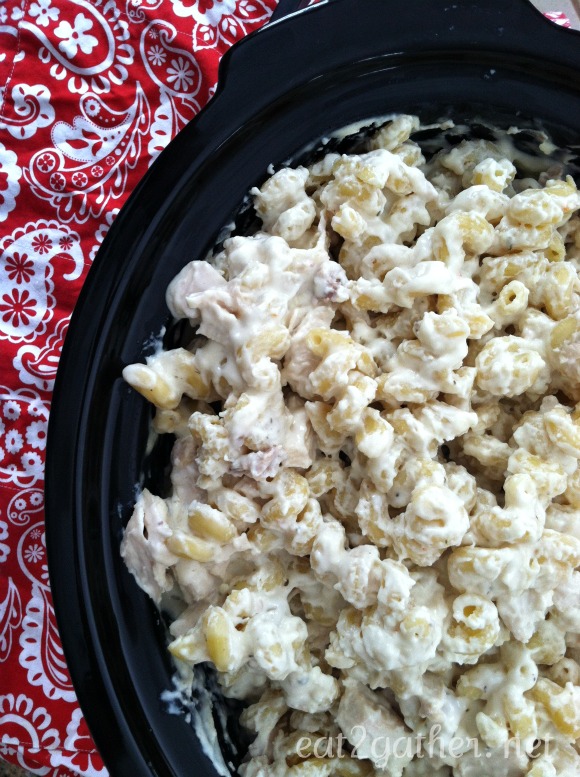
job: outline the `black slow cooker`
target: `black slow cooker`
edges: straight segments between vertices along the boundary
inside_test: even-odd
[[[150,409],[120,378],[124,365],[144,359],[149,339],[167,326],[166,345],[178,340],[181,332],[171,327],[163,291],[185,262],[205,256],[252,186],[262,180],[270,163],[277,165],[346,124],[396,112],[417,113],[425,122],[449,115],[458,120],[482,118],[500,126],[541,124],[573,152],[580,139],[580,35],[553,25],[524,0],[333,0],[276,20],[237,44],[222,60],[217,95],[159,157],[114,222],[92,267],[76,308],[60,362],[50,420],[46,482],[47,541],[52,589],[59,627],[71,675],[87,721],[111,775],[122,777],[216,775],[185,717],[168,714],[161,699],[175,671],[166,652],[165,626],[159,613],[126,570],[118,552],[122,530],[131,512],[136,483],[146,481],[154,491],[162,489],[170,442],[162,442],[151,455],[147,450]],[[292,8],[291,0],[282,0],[278,17]]]

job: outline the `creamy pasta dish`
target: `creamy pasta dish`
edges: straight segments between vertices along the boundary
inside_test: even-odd
[[[245,777],[421,777],[579,777],[580,764],[580,193],[558,163],[524,169],[509,130],[494,139],[464,139],[428,154],[415,140],[419,119],[401,115],[382,125],[358,154],[329,153],[311,165],[280,169],[251,194],[262,226],[254,235],[229,237],[210,260],[189,262],[167,288],[167,304],[174,318],[189,320],[195,333],[188,346],[162,351],[124,369],[125,380],[155,406],[154,431],[174,434],[168,496],[141,491],[121,544],[124,560],[143,590],[158,604],[177,593],[184,604],[171,626],[170,653],[186,665],[213,664],[225,696],[248,702],[241,721],[255,736],[240,772]]]

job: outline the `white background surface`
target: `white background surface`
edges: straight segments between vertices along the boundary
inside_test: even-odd
[[[580,30],[580,0],[532,0],[533,4],[543,12],[560,11],[566,14],[570,20],[573,28]]]

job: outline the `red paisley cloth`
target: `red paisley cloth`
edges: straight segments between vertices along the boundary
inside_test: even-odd
[[[107,772],[93,742],[77,702],[60,646],[48,581],[43,518],[43,474],[48,416],[58,359],[74,304],[95,254],[121,205],[161,150],[203,106],[215,90],[219,58],[231,44],[267,21],[277,0],[0,0],[0,297],[0,758],[47,777],[106,777]],[[569,20],[556,12],[552,20],[569,27]]]
[[[43,472],[50,401],[59,356],[74,304],[97,250],[120,207],[161,150],[206,103],[215,89],[219,59],[232,43],[268,21],[276,0],[7,0],[0,3],[0,307],[0,758],[47,777],[108,775],[79,708],[62,653],[48,582],[43,517]]]

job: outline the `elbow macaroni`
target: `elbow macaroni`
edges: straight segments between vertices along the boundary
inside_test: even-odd
[[[159,352],[124,369],[125,380],[156,407],[154,431],[175,434],[168,494],[163,499],[143,489],[125,532],[120,552],[142,588],[159,604],[167,594],[184,598],[184,612],[171,626],[171,654],[188,664],[212,663],[226,696],[249,701],[241,722],[257,734],[241,771],[244,777],[418,777],[429,774],[453,777],[480,773],[474,741],[483,749],[488,773],[535,777],[580,774],[580,285],[577,256],[580,197],[573,180],[529,173],[507,134],[489,131],[496,139],[417,144],[418,118],[397,115],[380,128],[357,155],[328,154],[310,167],[283,168],[251,192],[262,227],[255,235],[230,237],[211,262],[190,262],[169,285],[166,302],[175,317],[188,319],[200,335],[188,347]],[[445,746],[459,739],[459,750],[432,755],[410,750],[397,758],[376,752],[375,741],[425,737],[438,725]],[[341,757],[331,748],[339,735],[349,744]]]

